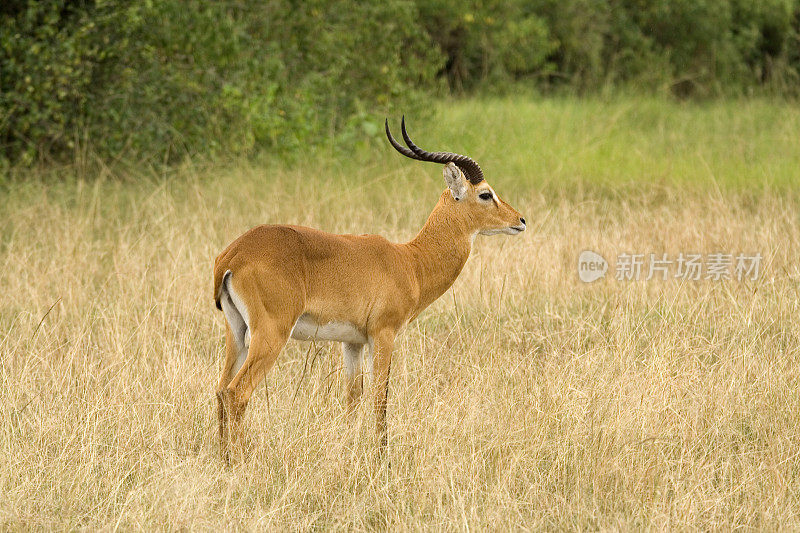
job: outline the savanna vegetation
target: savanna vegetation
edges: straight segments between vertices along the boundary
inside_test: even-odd
[[[57,167],[2,189],[0,345],[0,522],[4,529],[448,529],[793,529],[800,524],[797,488],[800,484],[798,279],[799,207],[796,179],[800,114],[794,106],[760,100],[682,105],[663,100],[511,99],[443,103],[431,119],[413,123],[420,144],[461,149],[477,157],[496,191],[525,214],[530,228],[519,237],[480,237],[457,285],[399,336],[390,389],[388,466],[375,456],[373,416],[368,403],[352,420],[345,417],[342,362],[338,345],[290,343],[250,403],[245,460],[226,470],[218,454],[214,391],[223,353],[223,318],[212,306],[211,260],[225,244],[252,225],[266,222],[299,223],[337,232],[377,232],[397,241],[412,238],[444,187],[439,166],[406,160],[386,146],[366,147],[345,159],[316,152],[298,160],[201,166],[188,162],[169,171],[114,174],[111,168],[83,175],[76,166]],[[760,253],[764,258],[758,279],[616,281],[613,270],[592,285],[577,280],[577,256],[588,248],[612,260],[620,253]]]

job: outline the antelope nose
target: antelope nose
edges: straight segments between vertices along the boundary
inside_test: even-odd
[[[525,225],[526,223],[525,219],[523,217],[519,217],[521,218],[519,219],[521,223],[521,224]]]

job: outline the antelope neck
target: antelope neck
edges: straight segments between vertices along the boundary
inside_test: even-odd
[[[446,190],[429,216],[425,224],[414,239],[403,245],[409,252],[412,266],[420,288],[419,312],[444,293],[454,283],[471,253],[472,233],[465,221],[451,212],[454,200],[450,197],[450,192]]]

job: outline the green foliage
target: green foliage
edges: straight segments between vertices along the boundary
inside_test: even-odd
[[[487,85],[534,77],[540,77],[552,69],[547,60],[556,47],[545,21],[531,10],[530,2],[496,0],[463,2],[451,0],[435,0],[418,3],[422,24],[447,58],[443,71],[451,86],[457,89],[470,89],[479,84]]]
[[[347,147],[380,134],[382,116],[408,110],[416,115],[429,112],[424,100],[445,84],[454,92],[503,92],[525,86],[540,90],[564,89],[586,93],[624,85],[651,92],[667,91],[680,97],[765,92],[797,97],[800,85],[800,0],[467,0],[391,0],[387,2],[340,0],[219,0],[6,0],[0,7],[0,159],[25,164],[50,157],[69,158],[89,148],[101,157],[167,162],[195,153],[213,157],[251,155],[263,151],[293,154],[314,143]]]
[[[761,85],[772,86],[785,94],[793,92],[785,82],[796,78],[800,69],[800,62],[790,60],[789,50],[798,46],[798,17],[800,13],[800,3],[793,0],[770,0],[763,2],[750,2],[743,0],[661,0],[645,2],[631,1],[627,11],[631,14],[629,19],[638,30],[639,42],[645,42],[650,56],[668,66],[662,74],[663,79],[670,82],[675,93],[679,95],[698,94],[702,95],[717,94],[733,89],[745,90]],[[626,75],[634,76],[642,72],[633,70]]]
[[[501,82],[533,79],[539,88],[568,87],[583,91],[598,90],[608,85],[635,84],[648,90],[669,87],[675,95],[708,95],[748,91],[760,86],[783,94],[796,95],[800,70],[800,0],[767,0],[761,3],[742,0],[548,0],[499,2],[492,0],[435,0],[431,2],[418,2],[423,23],[446,57],[445,74],[452,88],[482,91]]]
[[[340,142],[379,133],[384,114],[407,106],[418,109],[422,103],[420,90],[429,89],[439,64],[439,56],[425,33],[417,24],[418,14],[412,2],[365,2],[312,0],[293,2],[293,9],[282,9],[267,15],[252,13],[251,20],[272,20],[271,38],[281,47],[284,61],[288,68],[288,85],[292,89],[296,112],[304,113],[301,123],[315,125],[315,131],[340,134]]]
[[[44,1],[36,3],[7,4],[3,7],[0,22],[0,138],[7,155],[16,156],[21,154],[29,158],[39,151],[50,150],[53,146],[73,143],[66,132],[78,128],[79,115],[73,111],[85,106],[91,84],[93,64],[100,59],[101,51],[91,42],[95,24],[79,13],[69,10],[59,2]]]
[[[431,86],[438,59],[416,22],[417,16],[413,3],[398,1],[374,5],[369,2],[205,2],[201,0],[107,1],[26,0],[4,5],[0,25],[0,141],[6,158],[26,162],[49,155],[67,154],[78,147],[90,146],[102,156],[172,159],[186,153],[218,154],[251,154],[263,149],[287,152],[325,139],[332,133],[349,137],[379,130],[376,115],[419,102],[420,91]]]

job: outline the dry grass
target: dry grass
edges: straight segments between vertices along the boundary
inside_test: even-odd
[[[399,337],[390,391],[389,469],[374,459],[371,412],[365,407],[354,422],[345,419],[338,346],[290,344],[251,403],[246,423],[251,432],[248,461],[226,471],[217,455],[214,389],[223,352],[222,315],[213,309],[210,275],[213,257],[230,239],[257,222],[305,223],[335,232],[377,232],[397,240],[410,238],[435,202],[440,185],[439,169],[393,160],[329,170],[332,179],[303,180],[315,165],[268,173],[245,164],[231,171],[182,169],[175,180],[15,182],[6,190],[1,237],[0,378],[0,523],[4,529],[218,529],[376,529],[768,529],[800,527],[800,395],[798,300],[800,226],[797,195],[784,191],[686,190],[674,185],[629,187],[621,194],[603,194],[575,179],[565,193],[497,183],[498,192],[525,213],[531,229],[519,238],[480,238],[460,281]],[[579,282],[576,273],[577,254],[587,247],[612,258],[622,252],[761,252],[765,257],[761,279],[753,282]]]

